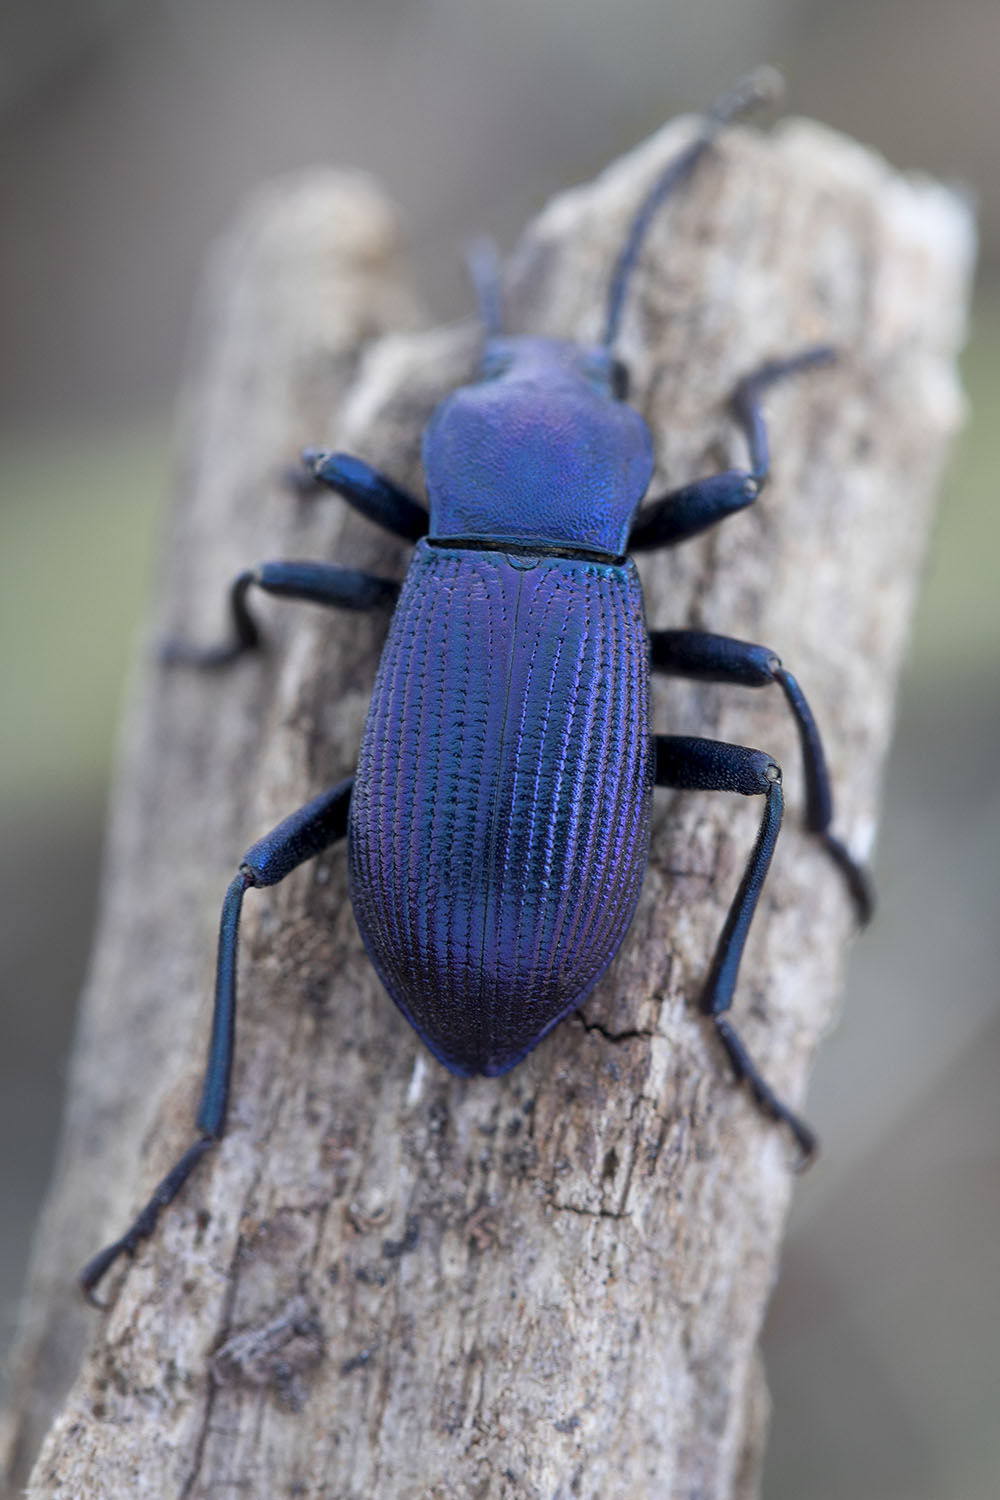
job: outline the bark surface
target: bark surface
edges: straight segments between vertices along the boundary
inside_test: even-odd
[[[77,1267],[124,1226],[191,1135],[207,1033],[218,902],[243,849],[283,815],[352,768],[386,619],[266,604],[269,651],[219,676],[164,669],[140,652],[110,826],[101,923],[83,1006],[60,1163],[37,1243],[3,1445],[11,1480],[33,1497],[243,1497],[416,1500],[648,1500],[652,1496],[747,1500],[755,1494],[768,1405],[755,1353],[793,1183],[791,1144],[736,1088],[696,1001],[713,945],[755,835],[760,807],[728,796],[658,793],[651,863],[634,925],[610,973],[580,1011],[503,1080],[456,1080],[429,1057],[377,984],[351,918],[342,847],[246,902],[237,1054],[230,1131],[135,1258],[108,1276],[106,1315],[83,1307],[73,1287]],[[823,728],[836,787],[836,829],[856,852],[870,849],[895,687],[942,461],[962,410],[955,374],[973,248],[968,212],[939,186],[897,177],[877,158],[814,124],[789,121],[767,136],[735,129],[653,226],[629,294],[620,345],[658,452],[653,494],[746,457],[725,401],[737,378],[763,360],[827,340],[843,352],[837,365],[788,382],[767,399],[775,478],[757,505],[695,542],[642,561],[649,625],[712,629],[772,645],[803,683]],[[419,434],[436,400],[474,371],[478,337],[473,325],[427,332],[401,266],[395,217],[366,178],[333,172],[278,182],[251,203],[212,262],[180,427],[177,503],[156,625],[209,641],[223,629],[225,584],[246,565],[270,557],[315,557],[402,576],[408,552],[335,499],[290,499],[280,474],[306,441],[350,449],[420,491]],[[733,1017],[772,1084],[800,1104],[814,1048],[834,1017],[853,916],[839,876],[797,823],[803,800],[794,731],[778,693],[654,682],[654,727],[765,747],[784,764],[789,813],[743,966]],[[526,233],[507,270],[510,330],[599,339],[608,269],[642,189],[693,128],[681,119],[588,185],[559,197]]]

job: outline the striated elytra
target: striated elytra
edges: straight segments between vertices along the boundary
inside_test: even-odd
[[[781,770],[767,752],[707,739],[657,734],[649,719],[649,670],[709,681],[781,689],[798,730],[806,782],[806,824],[840,870],[862,921],[872,910],[868,877],[831,831],[832,797],[820,735],[801,687],[770,648],[700,631],[647,628],[639,579],[629,552],[676,545],[753,503],[769,477],[769,453],[761,400],[771,383],[834,358],[828,346],[814,346],[751,371],[734,393],[733,408],[747,439],[750,463],[648,500],[654,450],[649,430],[627,401],[627,373],[613,353],[625,299],[649,223],[671,192],[690,175],[726,123],[771,94],[771,75],[759,72],[727,92],[640,202],[609,281],[604,340],[598,347],[503,333],[499,262],[483,245],[470,260],[486,337],[478,378],[442,401],[425,431],[423,454],[429,508],[358,458],[310,449],[304,456],[307,484],[329,486],[372,520],[417,545],[404,583],[317,562],[268,562],[237,577],[230,592],[234,639],[206,650],[173,640],[164,653],[171,663],[220,668],[261,642],[247,599],[251,590],[340,609],[394,608],[354,775],[315,797],[247,851],[225,897],[220,928],[212,1033],[195,1139],[127,1230],[88,1263],[79,1279],[89,1297],[109,1267],[153,1232],[159,1215],[225,1130],[235,1040],[237,927],[246,890],[275,884],[304,861],[346,837],[353,908],[368,954],[389,994],[435,1056],[455,1073],[497,1075],[513,1067],[590,992],[618,951],[635,910],[647,861],[654,785],[761,797],[761,825],[707,971],[700,1002],[735,1072],[764,1114],[788,1128],[806,1160],[816,1148],[811,1131],[769,1087],[728,1018],[740,960],[781,825]]]
[[[500,1074],[514,1065],[590,991],[620,946],[638,899],[648,853],[654,765],[648,710],[648,644],[635,565],[442,546],[421,541],[402,590],[379,671],[358,763],[348,829],[351,898],[366,948],[387,990],[438,1059],[455,1072]]]

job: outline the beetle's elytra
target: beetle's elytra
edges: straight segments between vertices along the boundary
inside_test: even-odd
[[[806,824],[838,866],[863,921],[872,904],[866,874],[831,832],[832,800],[820,736],[798,683],[769,648],[699,631],[647,628],[638,576],[629,552],[677,544],[753,503],[768,478],[769,456],[760,396],[772,382],[833,358],[820,346],[768,363],[743,379],[733,401],[751,453],[748,467],[710,476],[649,502],[645,497],[653,468],[653,440],[641,416],[627,404],[627,374],[613,353],[622,309],[647,226],[670,192],[691,173],[725,124],[770,94],[770,79],[757,73],[723,97],[639,205],[610,279],[604,342],[597,347],[503,333],[499,275],[493,256],[480,249],[472,264],[486,336],[479,378],[444,399],[428,424],[422,447],[429,508],[357,458],[310,449],[304,456],[310,483],[328,485],[375,522],[417,545],[404,583],[310,561],[267,563],[239,576],[231,588],[234,641],[206,651],[174,642],[170,660],[218,668],[260,643],[246,597],[251,589],[342,609],[395,607],[353,776],[319,795],[247,851],[225,897],[220,932],[213,1027],[195,1140],[124,1235],[92,1259],[79,1278],[88,1296],[119,1255],[132,1253],[225,1127],[235,1034],[237,930],[246,890],[276,883],[302,862],[346,836],[353,908],[367,951],[389,994],[436,1057],[455,1073],[501,1074],[515,1065],[590,992],[620,947],[635,909],[647,860],[654,786],[735,792],[764,799],[760,830],[711,960],[701,1000],[733,1067],[765,1114],[789,1128],[806,1158],[816,1146],[810,1131],[770,1089],[728,1019],[739,963],[779,830],[783,808],[780,769],[767,753],[735,744],[656,733],[649,719],[649,671],[782,690],[799,732],[807,791]]]
[[[518,1062],[558,1020],[590,991],[620,946],[638,899],[648,853],[654,765],[648,726],[648,647],[635,565],[438,546],[421,540],[401,594],[381,664],[359,759],[348,834],[352,902],[366,947],[384,985],[436,1057],[457,1073],[501,1074]],[[395,756],[393,748],[419,742],[422,754]],[[399,773],[386,777],[384,767],[398,757]]]

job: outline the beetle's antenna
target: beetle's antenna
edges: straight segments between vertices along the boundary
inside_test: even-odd
[[[502,270],[501,259],[495,241],[487,236],[478,236],[466,245],[464,256],[468,272],[475,291],[480,321],[483,325],[487,339],[498,336],[502,331]]]
[[[783,79],[776,68],[763,66],[746,75],[718,99],[704,119],[701,131],[689,145],[670,161],[641,204],[633,220],[610,281],[603,344],[609,348],[618,336],[627,283],[636,261],[651,220],[675,187],[685,180],[725,126],[736,118],[778,98],[783,90]]]

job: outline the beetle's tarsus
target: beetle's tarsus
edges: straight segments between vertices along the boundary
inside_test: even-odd
[[[859,926],[865,928],[871,921],[876,911],[876,896],[873,881],[866,867],[854,858],[842,841],[828,831],[821,833],[821,841],[842,874],[854,905]]]
[[[757,1108],[772,1121],[787,1128],[798,1146],[801,1155],[793,1168],[797,1173],[806,1170],[817,1157],[819,1146],[815,1133],[792,1109],[783,1102],[759,1072],[740,1037],[724,1015],[713,1015],[717,1035],[725,1050],[737,1083],[746,1084]]]
[[[806,1127],[803,1135],[793,1129],[793,1134],[800,1149],[800,1155],[793,1165],[792,1170],[796,1175],[800,1175],[809,1170],[814,1165],[820,1154],[820,1144],[816,1136]]]
[[[176,1197],[184,1183],[207,1151],[216,1144],[216,1137],[203,1135],[193,1143],[158,1184],[152,1195],[124,1235],[102,1250],[88,1262],[78,1276],[78,1283],[85,1297],[95,1306],[102,1308],[108,1306],[93,1296],[94,1289],[114,1263],[123,1255],[133,1258],[140,1243],[154,1233],[161,1211]]]
[[[241,657],[254,651],[263,651],[267,645],[260,633],[252,643],[240,641],[221,644],[215,647],[199,647],[179,637],[169,636],[162,639],[157,648],[157,657],[161,664],[167,667],[190,667],[199,670],[212,671],[229,666]]]

